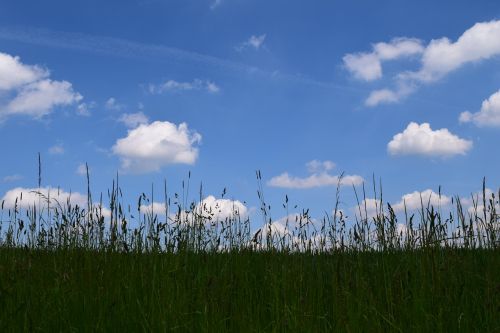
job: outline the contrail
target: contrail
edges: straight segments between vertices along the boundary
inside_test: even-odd
[[[148,59],[154,58],[181,63],[188,62],[208,67],[234,72],[261,76],[271,79],[275,79],[329,89],[359,91],[361,90],[328,82],[324,82],[298,75],[293,75],[277,72],[266,71],[257,67],[209,55],[158,44],[147,44],[114,37],[96,36],[80,33],[56,31],[38,28],[12,28],[0,27],[0,39],[13,41],[42,46],[82,51],[96,54],[119,57],[142,59]]]

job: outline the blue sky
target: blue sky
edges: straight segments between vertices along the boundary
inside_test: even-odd
[[[37,185],[37,153],[41,152],[43,168],[42,186],[60,187],[66,191],[85,193],[85,178],[81,174],[81,164],[89,163],[94,194],[107,191],[117,171],[127,199],[133,205],[141,192],[149,193],[154,182],[159,199],[164,178],[171,194],[181,191],[181,184],[191,170],[191,199],[199,198],[198,187],[203,181],[203,197],[213,195],[217,201],[226,186],[229,198],[243,202],[250,213],[258,215],[256,169],[262,171],[264,192],[276,219],[287,213],[280,207],[287,193],[292,204],[309,209],[317,217],[332,211],[338,174],[345,172],[342,207],[348,214],[355,204],[352,187],[366,181],[370,190],[372,175],[382,180],[385,202],[415,201],[420,192],[434,197],[440,185],[444,195],[466,197],[480,189],[483,176],[489,188],[498,189],[500,157],[500,4],[496,1],[348,1],[262,1],[228,0],[47,1],[41,2],[19,0],[0,3],[0,138],[3,144],[0,171],[0,195],[7,199],[8,191],[34,189]]]

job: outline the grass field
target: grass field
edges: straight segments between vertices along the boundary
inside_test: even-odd
[[[494,332],[500,330],[500,255],[492,250],[435,250],[386,253],[288,254],[254,252],[198,254],[187,252],[176,254],[128,254],[85,251],[73,249],[52,251],[13,249],[2,249],[0,253],[0,328],[2,332],[23,330],[30,331],[197,331],[230,332],[291,331],[303,332],[326,331],[404,331],[444,332],[475,331]]]
[[[134,228],[129,227],[131,215],[121,202],[121,190],[114,184],[109,194],[109,216],[104,216],[102,198],[94,204],[90,190],[86,207],[57,202],[40,193],[38,205],[2,208],[3,227],[0,240],[0,331],[132,331],[293,332],[336,331],[361,332],[393,331],[450,332],[469,331],[500,332],[500,218],[498,214],[498,195],[477,197],[472,211],[466,211],[458,200],[454,201],[454,210],[447,215],[423,202],[419,216],[406,216],[403,223],[399,222],[391,207],[382,203],[375,217],[365,214],[350,222],[335,213],[319,221],[313,220],[303,211],[285,230],[276,228],[267,216],[266,207],[260,187],[261,209],[266,224],[256,232],[251,230],[249,220],[241,218],[237,212],[223,221],[214,221],[208,208],[197,205],[171,207],[166,199],[166,218],[162,219],[152,212],[141,213],[141,204],[148,200],[143,194],[139,200]]]

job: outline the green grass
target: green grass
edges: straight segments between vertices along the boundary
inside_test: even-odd
[[[140,196],[136,210],[125,207],[117,180],[109,191],[108,204],[112,215],[104,217],[102,197],[95,203],[89,190],[87,204],[83,207],[49,199],[40,193],[39,204],[26,208],[20,199],[12,209],[1,207],[0,218],[4,223],[0,235],[0,332],[21,331],[138,331],[289,332],[339,331],[354,332],[467,332],[471,331],[500,332],[500,223],[498,195],[487,197],[483,181],[483,198],[473,198],[473,210],[467,213],[457,196],[449,213],[423,203],[418,215],[405,214],[402,223],[388,204],[384,204],[381,193],[375,195],[380,203],[375,216],[371,217],[361,207],[354,221],[346,221],[343,215],[326,216],[320,220],[313,220],[305,210],[294,219],[285,233],[274,229],[260,185],[258,193],[265,225],[255,233],[249,222],[236,211],[224,221],[216,221],[209,209],[195,203],[188,205],[176,194],[172,203],[165,194],[167,217],[161,218],[151,212],[143,213],[140,208],[150,200],[144,194]],[[336,211],[340,200],[337,193]]]
[[[286,331],[308,332],[319,331],[402,331],[443,332],[476,331],[493,332],[500,330],[500,256],[497,250],[430,250],[426,251],[317,254],[296,254],[243,252],[237,253],[150,253],[144,254],[95,252],[75,249],[50,251],[17,249],[2,249],[0,253],[0,331],[166,331],[170,330],[189,331],[237,332]]]

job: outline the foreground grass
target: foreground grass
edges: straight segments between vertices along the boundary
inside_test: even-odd
[[[386,252],[336,252],[320,254],[242,251],[226,253],[122,253],[73,249],[59,249],[54,251],[13,248],[2,248],[0,252],[0,331],[165,331],[169,330],[188,331],[238,332],[283,331],[309,332],[316,331],[415,331],[438,332],[479,331],[492,332],[500,330],[500,251],[488,249],[432,249]]]
[[[404,216],[399,216],[374,188],[374,196],[377,202],[375,215],[368,214],[364,184],[360,201],[354,187],[358,206],[354,219],[347,220],[340,209],[339,182],[332,215],[314,220],[305,209],[300,214],[288,215],[288,196],[283,204],[288,216],[285,221],[273,221],[269,213],[270,205],[264,201],[260,172],[257,172],[258,194],[263,222],[256,231],[248,216],[242,216],[233,201],[225,216],[218,215],[224,209],[204,202],[200,185],[200,202],[187,203],[188,186],[179,194],[168,197],[165,184],[161,215],[155,210],[153,197],[140,194],[136,208],[125,202],[117,178],[106,196],[93,197],[87,171],[87,200],[73,203],[70,197],[59,196],[59,191],[42,188],[40,172],[38,187],[10,202],[1,201],[0,209],[0,332],[23,331],[121,331],[302,332],[328,331],[357,332],[418,331],[423,332],[500,331],[500,191],[488,191],[484,179],[482,193],[472,195],[466,207],[458,196],[452,200],[450,210],[445,211],[422,198],[419,212],[410,212],[404,206]]]

